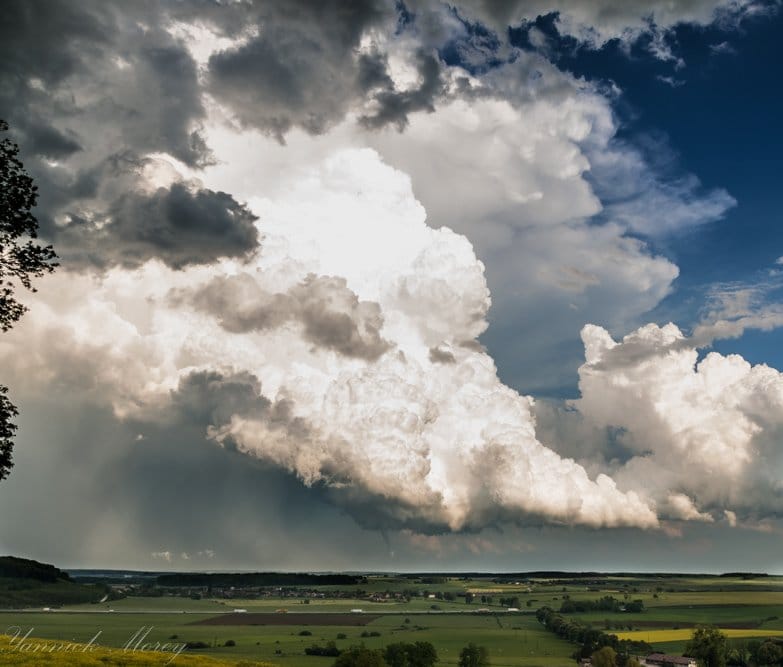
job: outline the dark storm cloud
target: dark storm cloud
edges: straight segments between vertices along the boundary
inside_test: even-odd
[[[0,111],[19,134],[26,154],[52,155],[52,143],[61,156],[87,143],[99,144],[106,139],[124,142],[125,146],[113,145],[113,151],[123,148],[168,152],[189,165],[202,164],[210,159],[206,147],[198,132],[198,123],[204,115],[197,78],[196,66],[184,45],[159,27],[163,20],[156,6],[136,3],[32,1],[13,0],[3,5],[3,19],[0,23]],[[96,120],[102,123],[101,136],[96,136]]]
[[[169,154],[194,168],[209,163],[212,157],[200,132],[204,111],[196,64],[183,43],[166,32],[162,5],[154,3],[78,2],[13,0],[4,4],[0,30],[0,116],[10,121],[12,137],[20,145],[25,166],[33,176],[41,194],[36,212],[44,238],[55,243],[65,266],[82,263],[103,267],[119,264],[133,266],[155,256],[174,267],[210,261],[219,256],[240,256],[257,245],[253,215],[227,194],[205,190],[192,191],[179,184],[151,194],[139,191],[139,184],[128,175],[143,164],[140,156],[158,151]]]
[[[65,133],[50,125],[43,125],[33,122],[29,122],[24,125],[25,135],[25,146],[26,152],[56,160],[66,158],[82,149],[81,143],[70,133]]]
[[[161,188],[150,194],[130,192],[119,196],[102,216],[89,220],[74,214],[68,224],[56,230],[56,242],[61,255],[71,261],[90,263],[102,267],[117,265],[135,267],[155,257],[175,269],[189,265],[209,263],[221,257],[241,257],[258,247],[258,233],[255,226],[256,216],[226,193],[203,189],[193,191],[181,183],[173,183],[170,188]]]
[[[358,68],[358,75],[357,82],[360,88],[364,92],[368,92],[378,88],[388,89],[393,87],[393,81],[390,76],[388,70],[388,58],[385,54],[376,50],[368,53],[362,53],[359,57],[357,62]]]
[[[291,401],[283,399],[273,402],[263,396],[261,381],[251,373],[243,371],[227,375],[216,371],[196,371],[182,378],[176,391],[172,392],[170,405],[165,408],[168,418],[178,422],[186,420],[218,427],[229,423],[233,416],[246,418],[265,423],[268,427],[285,433],[287,437],[298,439],[307,437],[310,429],[305,419],[295,416]]]
[[[344,116],[352,93],[352,81],[344,76],[352,55],[349,50],[331,54],[326,44],[317,42],[309,35],[306,26],[281,31],[265,28],[264,34],[237,49],[220,53],[209,59],[210,90],[222,103],[227,104],[244,125],[257,127],[281,139],[295,125],[312,134],[320,134]]]
[[[109,3],[71,2],[52,0],[9,0],[3,4],[3,19],[0,23],[0,66],[9,77],[4,79],[4,86],[15,80],[23,84],[23,76],[36,75],[49,85],[55,85],[83,66],[85,57],[108,45],[117,29]]]
[[[67,78],[86,70],[89,57],[108,47],[116,28],[107,11],[86,11],[86,4],[78,6],[73,3],[12,0],[3,4],[3,15],[0,21],[0,115],[9,122],[26,155],[53,157],[64,157],[78,150],[79,142],[73,135],[69,137],[56,126],[58,119],[74,109],[75,99],[57,99],[54,93]]]
[[[150,569],[416,570],[514,571],[544,569],[623,570],[632,562],[637,569],[681,571],[686,563],[701,571],[732,571],[741,562],[753,571],[780,571],[780,533],[728,527],[723,523],[690,525],[687,540],[651,532],[618,529],[609,540],[605,532],[578,528],[519,529],[509,526],[475,535],[461,534],[432,538],[388,530],[388,547],[379,532],[360,528],[352,517],[324,500],[322,489],[305,487],[292,475],[218,447],[204,438],[205,423],[188,420],[164,425],[118,422],[107,405],[63,403],[63,395],[32,399],[20,398],[21,426],[14,472],[0,487],[0,504],[9,509],[0,516],[0,546],[4,551],[52,562],[64,567],[104,567]],[[151,559],[151,552],[171,551],[172,562]]]
[[[180,380],[177,390],[172,393],[172,407],[181,417],[215,425],[227,423],[234,414],[242,416],[261,416],[269,410],[271,402],[261,394],[261,384],[257,377],[248,372],[240,372],[229,376],[213,371],[202,371],[192,373]]]
[[[306,437],[310,430],[288,400],[271,401],[263,396],[260,378],[246,372],[195,371],[181,378],[175,390],[121,421],[110,405],[117,394],[104,380],[110,361],[100,347],[73,344],[55,335],[51,346],[41,350],[54,374],[43,393],[34,379],[10,368],[15,395],[22,412],[14,475],[0,487],[3,508],[26,507],[24,512],[5,511],[0,518],[0,549],[47,558],[68,565],[145,566],[154,552],[171,551],[174,561],[182,562],[181,552],[190,553],[193,567],[204,567],[220,560],[223,565],[251,567],[262,561],[278,567],[295,561],[294,546],[308,544],[310,553],[330,525],[361,540],[361,530],[322,501],[320,490],[304,488],[293,476],[237,452],[230,438],[221,439],[222,447],[207,435],[210,427],[223,425],[234,415],[265,424],[268,433],[291,439]],[[365,536],[365,549],[382,546],[379,536]]]
[[[166,421],[118,421],[109,407],[101,402],[86,402],[64,395],[27,399],[17,394],[22,413],[14,474],[0,486],[0,503],[10,510],[0,517],[0,549],[69,566],[176,568],[345,568],[346,544],[356,558],[372,557],[379,567],[387,552],[380,535],[359,529],[352,519],[323,500],[321,489],[306,488],[292,475],[218,445],[204,436],[211,419],[209,410],[174,408]],[[170,551],[172,562],[153,560],[152,552]],[[243,382],[229,377],[222,383]]]
[[[173,41],[163,32],[145,40],[142,48],[132,62],[138,87],[138,105],[135,99],[128,113],[132,117],[140,112],[149,117],[137,126],[132,123],[133,131],[127,139],[135,146],[147,144],[151,151],[163,148],[188,165],[201,166],[210,162],[211,158],[206,143],[194,125],[204,114],[198,82],[196,64],[182,44]],[[151,98],[152,108],[147,107]]]
[[[392,124],[402,131],[408,124],[408,115],[417,111],[434,111],[434,102],[443,92],[443,83],[441,79],[441,67],[440,62],[436,56],[420,51],[416,58],[419,77],[419,86],[413,89],[401,91],[397,90],[392,86],[378,92],[374,95],[374,101],[378,107],[374,113],[360,117],[360,123],[369,129],[376,129]]]
[[[205,286],[195,291],[181,291],[171,295],[174,300],[186,300],[197,309],[215,316],[223,328],[233,333],[241,333],[278,327],[290,321],[297,321],[302,324],[304,337],[315,345],[333,350],[343,355],[370,360],[376,359],[389,349],[391,345],[379,335],[384,320],[379,306],[376,302],[362,301],[348,288],[344,278],[310,275],[301,283],[282,293],[270,293],[258,285],[250,274],[241,274],[234,276],[216,278]]]
[[[390,75],[387,54],[366,38],[375,32],[388,35],[398,28],[396,6],[385,0],[311,2],[307,0],[229,3],[196,0],[182,3],[14,0],[4,3],[0,32],[0,116],[8,120],[26,166],[41,188],[37,211],[43,237],[56,243],[65,264],[86,261],[95,266],[135,265],[155,255],[174,267],[243,253],[257,242],[249,213],[226,195],[204,190],[194,194],[178,186],[150,195],[135,181],[117,173],[118,156],[130,156],[133,170],[151,153],[167,153],[192,168],[205,167],[213,158],[201,132],[205,117],[204,92],[208,92],[243,123],[281,138],[295,126],[313,134],[325,132],[353,109],[362,109],[361,124],[374,130],[390,124],[403,130],[411,113],[432,109],[442,90],[439,60],[434,51],[416,54],[420,82],[407,91],[397,89]],[[238,40],[235,45],[212,55],[201,75],[184,41],[168,31],[176,23],[206,26],[219,35]],[[321,329],[313,324],[314,338]]]
[[[439,60],[433,55],[420,52],[417,63],[421,81],[418,87],[409,91],[397,91],[388,73],[387,56],[376,51],[356,55],[361,39],[369,29],[381,26],[395,16],[390,3],[366,1],[362,2],[290,3],[266,3],[248,8],[247,17],[258,33],[242,44],[213,55],[209,62],[210,91],[223,103],[227,104],[243,124],[256,127],[281,139],[294,126],[319,135],[343,118],[352,105],[372,99],[378,110],[361,119],[366,127],[377,128],[390,124],[403,128],[407,122],[407,114],[421,109],[431,109],[441,89]],[[221,15],[214,15],[215,24],[220,25]]]

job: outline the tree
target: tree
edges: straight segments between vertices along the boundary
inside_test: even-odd
[[[638,599],[626,604],[626,612],[637,613],[644,611],[644,605],[643,600]]]
[[[460,651],[459,662],[459,667],[488,667],[489,663],[489,654],[486,647],[477,645],[474,643],[470,643]]]
[[[17,425],[12,422],[13,418],[18,415],[18,411],[14,405],[7,399],[7,387],[0,385],[0,480],[4,479],[8,474],[13,464],[12,459],[13,437],[17,429]]]
[[[37,189],[18,157],[19,147],[6,137],[0,141],[0,331],[6,332],[26,313],[26,307],[15,298],[15,290],[19,285],[33,292],[32,279],[54,271],[56,255],[51,246],[43,246],[36,241],[39,222],[31,212],[37,201]],[[12,458],[13,438],[17,428],[12,419],[18,415],[17,408],[7,399],[7,387],[0,385],[0,481],[7,476],[13,464]],[[0,132],[7,132],[8,124],[0,119]]]
[[[435,647],[429,642],[420,641],[413,643],[401,642],[387,645],[384,654],[385,661],[391,667],[432,667],[437,662],[438,658]]]
[[[334,663],[334,667],[388,667],[385,661],[381,650],[366,648],[363,644],[359,646],[352,646],[341,653]]]
[[[736,639],[730,642],[728,656],[727,660],[728,664],[743,667],[749,664],[750,654],[749,643],[742,639]]]
[[[778,665],[783,663],[783,647],[771,641],[767,640],[758,648],[756,656],[758,665]]]
[[[591,662],[594,667],[616,667],[617,655],[614,649],[608,646],[606,646],[594,652],[591,657]]]
[[[701,667],[725,667],[727,661],[728,649],[727,640],[726,636],[713,626],[700,626],[695,629],[692,639],[686,645],[685,653],[690,656],[696,658]]]

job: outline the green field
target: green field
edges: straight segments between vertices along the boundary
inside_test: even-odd
[[[224,658],[261,660],[294,667],[318,667],[332,664],[334,659],[306,656],[303,649],[313,644],[334,640],[340,648],[361,642],[372,648],[380,648],[395,641],[430,641],[436,646],[442,664],[456,664],[460,649],[470,640],[490,647],[494,665],[563,665],[574,648],[547,632],[530,616],[499,616],[479,614],[447,615],[438,614],[413,616],[407,624],[403,615],[384,616],[363,627],[325,626],[206,626],[193,624],[203,616],[179,613],[170,614],[33,612],[21,614],[0,614],[0,628],[21,627],[26,631],[32,628],[34,637],[87,642],[100,630],[99,642],[104,646],[122,647],[140,627],[153,627],[146,641],[165,642],[175,635],[178,642],[199,641],[221,645],[233,639],[237,646],[201,650],[197,653]],[[378,632],[380,636],[362,638],[362,632]],[[311,636],[299,636],[302,631],[312,632]],[[346,639],[336,639],[339,633],[346,634]]]
[[[557,610],[566,595],[572,600],[596,600],[608,594],[621,601],[642,599],[646,608],[642,613],[596,612],[568,615],[609,633],[628,633],[651,643],[655,649],[681,653],[694,625],[707,623],[731,630],[731,635],[761,637],[783,635],[783,577],[766,577],[762,579],[636,577],[592,577],[581,580],[538,579],[500,582],[488,579],[452,577],[434,584],[407,577],[370,577],[367,582],[355,587],[356,597],[333,598],[338,588],[344,596],[352,593],[344,587],[308,587],[283,597],[249,597],[241,591],[231,591],[231,599],[205,596],[202,600],[180,595],[132,596],[106,603],[69,605],[47,612],[38,609],[0,612],[0,632],[15,625],[40,638],[87,642],[99,632],[98,644],[120,648],[142,627],[151,629],[145,641],[206,642],[210,648],[187,651],[192,655],[206,655],[230,661],[255,660],[293,667],[328,667],[334,659],[304,655],[308,646],[333,641],[341,648],[360,643],[376,649],[398,641],[430,641],[437,649],[441,665],[456,665],[459,652],[469,641],[488,647],[493,667],[560,666],[571,664],[575,646],[545,630],[531,613],[545,604]],[[324,614],[324,622],[335,623],[327,614],[344,613],[359,607],[370,622],[365,626],[297,624],[297,613]],[[204,625],[198,623],[210,618],[248,620],[253,613],[270,613],[285,609],[283,625]],[[367,596],[385,592],[412,591],[411,600],[370,601]],[[500,597],[518,596],[520,612],[508,612]],[[462,596],[450,601],[428,597],[440,591]],[[223,616],[236,609],[246,609],[246,615]],[[472,605],[465,602],[466,591],[474,594]],[[482,594],[493,599],[481,602]],[[237,645],[224,647],[230,639]]]

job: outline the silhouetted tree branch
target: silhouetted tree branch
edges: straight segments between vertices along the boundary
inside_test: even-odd
[[[0,330],[6,332],[20,319],[27,309],[15,296],[16,289],[20,286],[35,292],[32,280],[54,270],[56,255],[51,245],[44,246],[37,242],[38,222],[32,212],[37,200],[37,189],[18,157],[19,147],[5,136],[0,143]],[[19,413],[7,397],[7,387],[0,383],[0,481],[7,476],[13,464],[12,457],[13,437],[18,427],[12,421]],[[7,132],[8,124],[0,119],[0,132]]]

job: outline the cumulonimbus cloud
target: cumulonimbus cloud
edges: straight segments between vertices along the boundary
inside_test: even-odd
[[[74,339],[71,348],[101,356],[102,383],[120,415],[157,418],[162,403],[182,407],[183,396],[217,389],[213,402],[237,393],[222,380],[243,374],[259,381],[240,383],[245,405],[249,388],[257,387],[258,411],[212,408],[211,438],[290,471],[308,484],[320,484],[359,519],[377,526],[409,526],[428,531],[472,529],[503,520],[596,526],[656,526],[656,513],[635,491],[621,492],[606,474],[591,479],[582,466],[555,453],[537,440],[531,400],[499,382],[494,363],[475,339],[485,330],[490,300],[482,266],[467,239],[447,229],[430,229],[406,175],[384,164],[373,150],[338,151],[275,201],[256,201],[263,239],[259,251],[247,262],[225,259],[209,267],[189,266],[176,270],[153,260],[134,271],[115,267],[99,279],[64,273],[46,287],[16,335],[24,337],[47,331],[66,303],[68,312],[58,325]],[[285,420],[271,419],[272,406],[285,406]],[[75,293],[85,291],[83,281],[94,281],[81,303]]]
[[[477,340],[486,329],[490,298],[481,264],[467,239],[445,227],[431,228],[405,174],[385,164],[372,149],[338,151],[284,186],[275,197],[250,202],[262,242],[250,257],[174,268],[154,258],[135,268],[115,267],[99,274],[60,272],[56,280],[45,280],[27,318],[2,342],[2,362],[28,382],[45,382],[80,367],[92,370],[84,389],[111,403],[120,418],[160,421],[169,409],[181,417],[189,408],[209,417],[208,438],[292,473],[308,485],[318,485],[363,524],[379,528],[408,527],[423,532],[476,529],[505,521],[593,526],[656,527],[661,519],[708,522],[729,517],[734,524],[783,512],[780,436],[783,431],[783,381],[778,371],[712,352],[699,362],[698,341],[688,339],[674,326],[646,325],[617,344],[603,328],[588,324],[582,332],[587,357],[580,371],[581,398],[572,404],[578,417],[598,431],[610,429],[627,456],[613,464],[575,443],[571,448],[538,435],[533,401],[500,382],[494,362]],[[39,350],[34,356],[16,354],[21,347]]]

